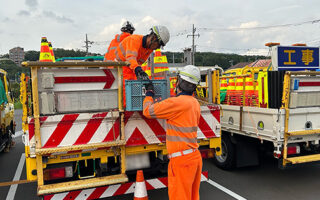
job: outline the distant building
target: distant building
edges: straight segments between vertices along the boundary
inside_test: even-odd
[[[25,54],[24,49],[20,47],[16,47],[9,50],[9,59],[16,63],[18,65],[20,65],[23,60],[24,60]]]

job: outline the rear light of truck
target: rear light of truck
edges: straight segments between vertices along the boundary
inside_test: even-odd
[[[300,153],[300,146],[298,145],[291,145],[287,147],[287,155],[301,154]],[[279,159],[280,158],[283,156],[283,150],[281,151],[274,151],[274,154],[273,154],[275,158]]]
[[[298,145],[294,145],[296,146],[288,146],[287,150],[287,154],[290,155],[296,154],[300,154],[300,146]]]
[[[57,168],[45,169],[44,172],[44,180],[52,180],[65,178],[69,178],[73,176],[73,171],[72,166],[68,166],[66,167]]]
[[[200,149],[200,153],[202,158],[213,158],[214,156],[214,149]]]

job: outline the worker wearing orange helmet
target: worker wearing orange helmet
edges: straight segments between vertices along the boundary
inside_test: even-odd
[[[168,191],[170,200],[198,200],[201,177],[202,161],[201,155],[198,149],[199,146],[197,142],[197,133],[200,116],[200,106],[197,100],[192,95],[200,81],[200,69],[192,65],[186,65],[179,73],[177,80],[177,96],[169,98],[157,103],[153,102],[154,90],[151,82],[146,85],[146,96],[143,103],[143,114],[148,118],[153,118],[166,119],[167,124],[166,137],[166,146],[168,153],[169,160],[168,171]]]
[[[147,73],[142,70],[141,66],[148,58],[151,53],[155,50],[166,45],[170,38],[170,34],[166,26],[152,26],[150,34],[146,35],[132,35],[124,39],[118,46],[115,51],[116,61],[128,61],[131,65],[123,67],[123,81],[128,80],[149,80]],[[125,103],[125,94],[124,96],[124,105]]]
[[[131,35],[132,35],[135,30],[135,29],[131,22],[127,21],[125,22],[124,22],[120,30],[121,30],[122,33],[121,34],[117,34],[114,39],[110,42],[107,53],[105,55],[104,60],[107,61],[114,61],[115,57],[115,51],[120,42],[124,40],[127,37]]]

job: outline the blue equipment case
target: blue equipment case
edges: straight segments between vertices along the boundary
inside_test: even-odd
[[[125,80],[125,84],[126,102],[126,111],[142,111],[143,109],[143,101],[145,97],[146,90],[145,88],[145,84],[149,83],[149,81],[135,80]],[[154,90],[155,94],[154,99],[163,100],[169,97],[168,96],[167,80],[163,79],[164,80],[151,80],[154,86]]]

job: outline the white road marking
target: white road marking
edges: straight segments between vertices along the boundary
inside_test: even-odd
[[[21,156],[16,172],[14,176],[13,181],[21,180],[20,179],[20,178],[23,168],[25,160],[25,154],[24,152]],[[14,200],[14,197],[18,186],[16,183],[15,185],[11,185],[8,193],[7,196],[6,200]]]
[[[246,200],[246,199],[235,193],[219,184],[209,179],[208,180],[207,182],[217,188],[221,190],[231,196],[238,200]]]
[[[16,138],[22,135],[23,133],[22,129],[21,131],[16,131],[14,135],[11,137]]]

